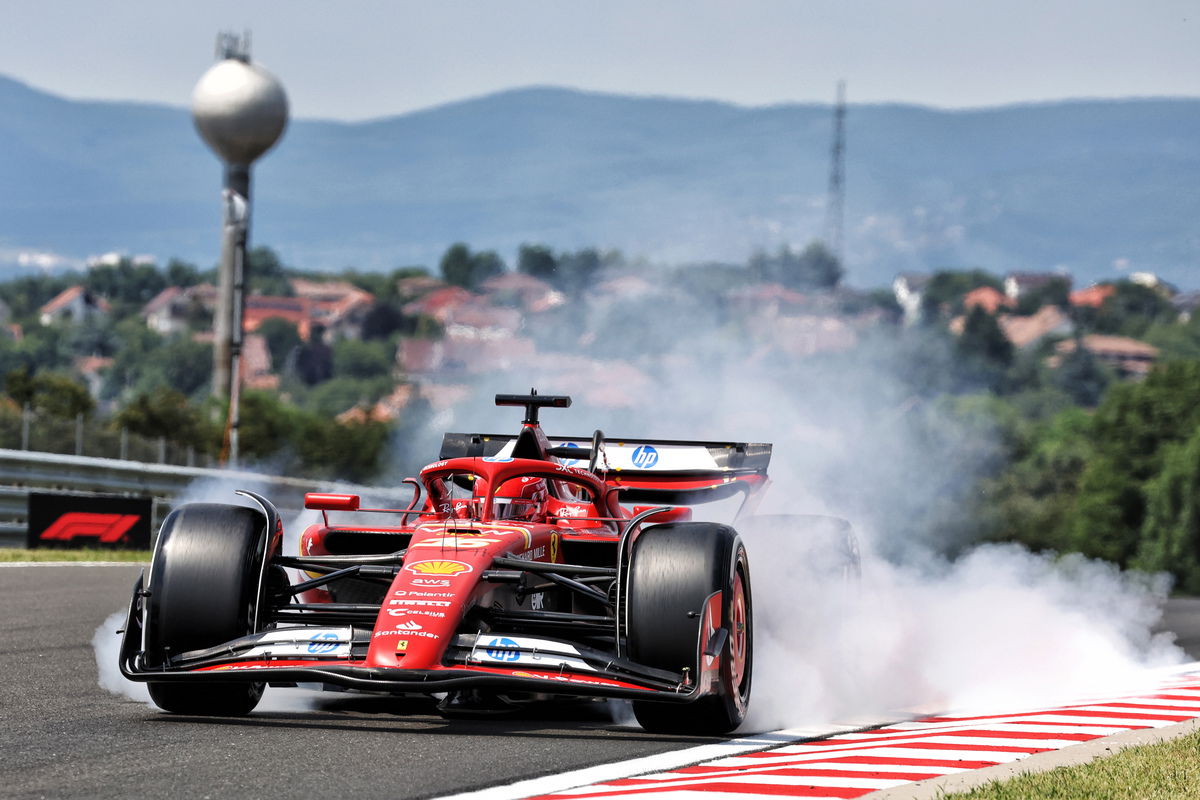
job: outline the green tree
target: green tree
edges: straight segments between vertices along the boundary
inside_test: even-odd
[[[171,286],[188,287],[196,285],[202,282],[202,277],[200,272],[194,264],[179,259],[171,258],[168,263],[165,273],[167,284]]]
[[[172,441],[193,446],[200,452],[214,453],[220,438],[220,429],[203,410],[189,403],[187,397],[182,393],[172,389],[163,389],[137,395],[114,415],[112,422],[113,427],[127,429],[131,432],[149,438],[165,438]]]
[[[1115,378],[1112,372],[1103,365],[1090,350],[1082,346],[1081,342],[1077,337],[1075,349],[1062,356],[1060,364],[1054,374],[1054,383],[1064,391],[1079,405],[1091,408],[1099,403],[1105,391]]]
[[[1069,307],[1069,298],[1071,287],[1071,279],[1064,276],[1051,279],[1046,284],[1022,293],[1018,300],[1016,312],[1022,315],[1030,315],[1046,305],[1054,305],[1065,309]]]
[[[842,266],[834,254],[822,242],[814,241],[805,247],[803,251],[796,253],[787,245],[782,245],[774,255],[761,251],[755,253],[750,260],[749,269],[759,280],[777,283],[799,290],[821,291],[836,288],[843,276]]]
[[[1178,588],[1190,594],[1200,593],[1200,428],[1184,442],[1168,446],[1162,471],[1146,485],[1147,514],[1134,563],[1136,567],[1151,571],[1169,571],[1176,579]]]
[[[557,284],[558,270],[558,261],[551,249],[543,245],[537,244],[522,244],[518,250],[517,271],[548,282],[553,284]]]
[[[246,255],[245,274],[248,292],[270,296],[294,296],[294,291],[288,271],[276,252],[269,247],[259,246],[250,250]]]
[[[385,341],[361,341],[349,339],[340,339],[333,346],[333,360],[334,376],[338,378],[371,378],[391,375],[394,369],[395,361],[395,350]]]
[[[449,247],[440,262],[440,268],[444,281],[471,290],[476,290],[487,278],[504,273],[505,267],[504,263],[497,253],[491,250],[473,253],[465,243],[455,243]]]
[[[1093,314],[1086,310],[1080,310],[1079,316],[1084,325],[1102,333],[1117,334],[1136,338],[1142,336],[1156,322],[1174,321],[1177,315],[1171,303],[1156,290],[1130,281],[1121,281],[1115,284],[1115,292],[1106,299],[1098,311]]]
[[[86,290],[97,296],[106,298],[114,304],[114,311],[119,315],[135,312],[152,299],[167,286],[166,278],[154,264],[136,264],[130,259],[122,258],[115,264],[109,264],[93,267],[87,271],[83,284]]]
[[[277,373],[283,372],[294,349],[301,345],[302,341],[296,325],[287,320],[276,317],[271,317],[262,321],[255,332],[264,337],[272,360],[273,371]]]
[[[95,402],[85,386],[70,376],[51,372],[31,373],[28,368],[23,367],[5,375],[6,392],[18,406],[31,408],[36,411],[63,418],[73,418],[80,414],[89,415],[95,410]]]
[[[963,297],[975,288],[989,287],[1002,292],[1003,284],[1000,278],[984,270],[974,269],[961,271],[945,270],[936,272],[923,289],[921,297],[922,318],[927,324],[941,320],[945,313],[951,316],[961,313],[963,309]]]

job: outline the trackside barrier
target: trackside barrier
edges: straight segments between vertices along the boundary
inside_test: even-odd
[[[411,497],[411,488],[380,489],[330,481],[277,477],[255,472],[187,467],[131,461],[6,449],[0,449],[0,547],[23,547],[26,539],[28,499],[30,491],[151,497],[153,504],[153,529],[156,534],[161,521],[175,505],[188,501],[239,502],[233,493],[237,489],[255,491],[269,498],[286,517],[303,509],[304,493],[311,491],[334,491],[363,494],[381,504],[388,503],[406,505]]]

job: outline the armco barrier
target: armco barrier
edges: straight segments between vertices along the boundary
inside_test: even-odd
[[[233,490],[244,489],[257,492],[269,498],[285,514],[303,509],[303,495],[309,491],[342,491],[359,493],[371,498],[373,503],[406,505],[411,496],[412,488],[381,489],[328,481],[276,477],[254,472],[198,468],[7,449],[0,449],[0,546],[23,547],[26,534],[28,494],[32,491],[83,494],[93,493],[151,497],[154,507],[154,528],[155,533],[163,517],[177,504],[190,501],[237,502]]]

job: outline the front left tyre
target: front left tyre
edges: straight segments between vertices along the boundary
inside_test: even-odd
[[[267,542],[266,519],[262,514],[248,507],[198,503],[181,506],[165,519],[150,569],[144,608],[145,662],[150,668],[166,666],[170,658],[189,651],[207,648],[252,633],[258,598],[259,579]],[[258,703],[264,690],[264,683],[242,682],[159,681],[147,683],[152,700],[165,711],[182,714],[232,716],[248,714]]]

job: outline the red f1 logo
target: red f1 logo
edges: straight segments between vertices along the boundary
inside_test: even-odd
[[[40,539],[45,540],[66,542],[81,538],[97,538],[100,543],[114,543],[123,539],[128,531],[139,521],[139,516],[135,515],[71,512],[63,515],[41,534]]]

